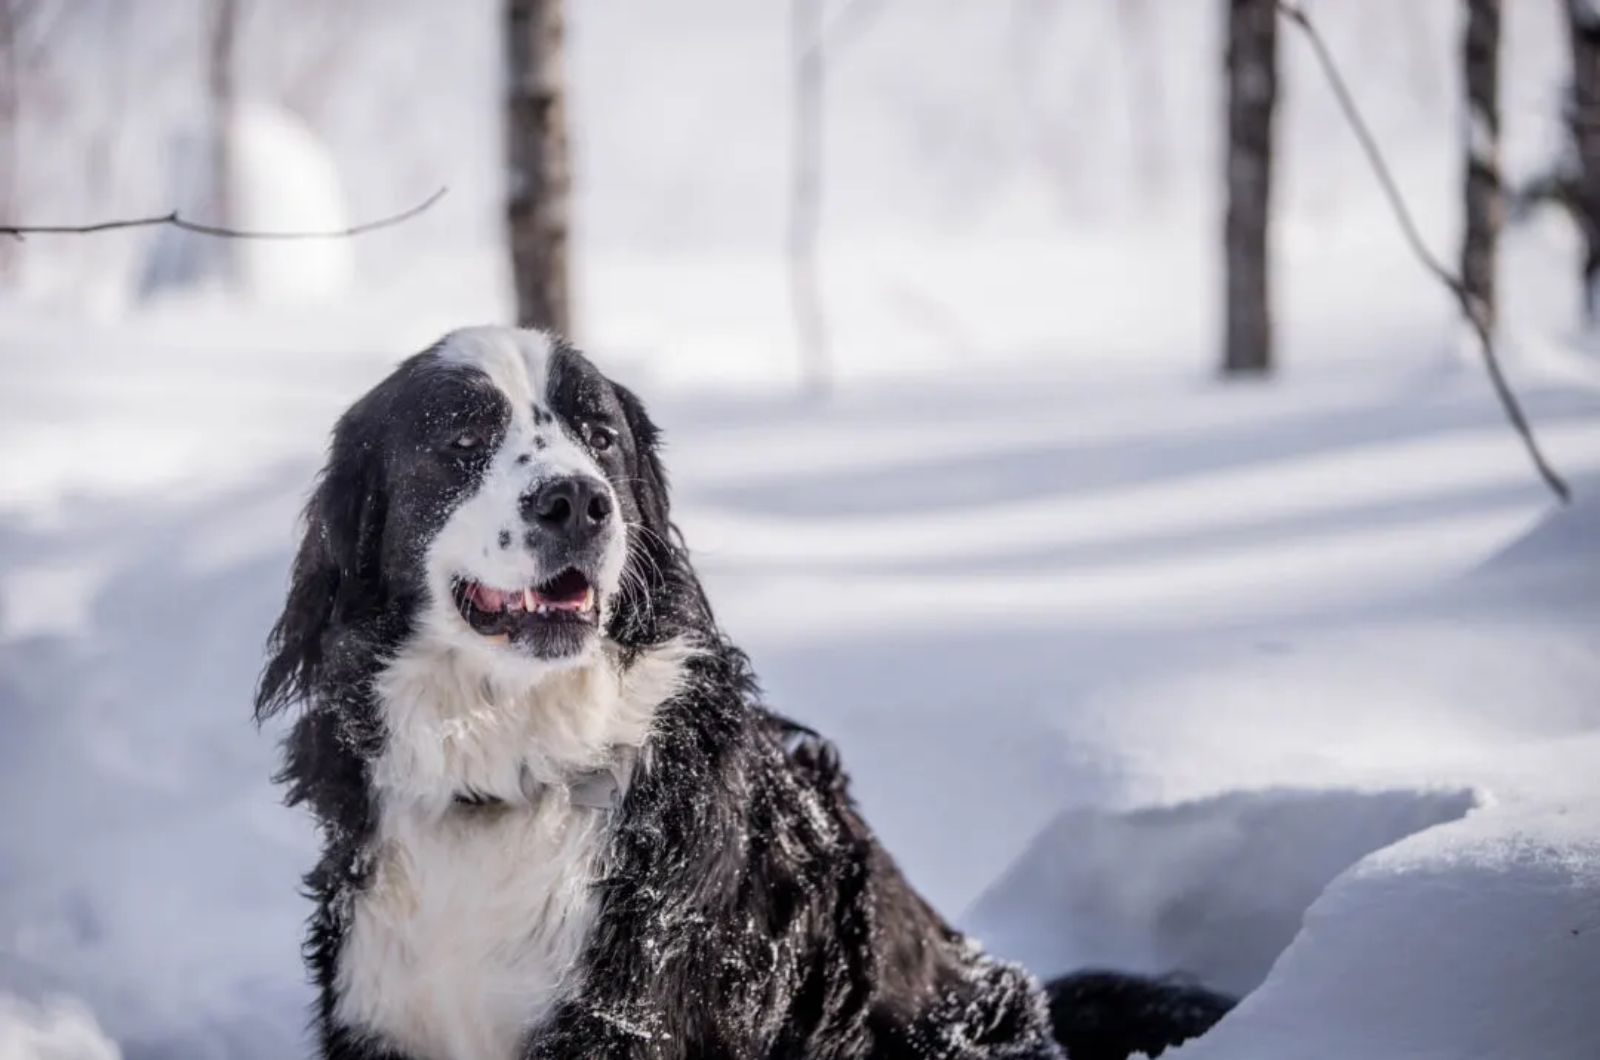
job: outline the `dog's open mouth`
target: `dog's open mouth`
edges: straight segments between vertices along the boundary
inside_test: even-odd
[[[595,626],[597,622],[597,594],[588,577],[576,568],[568,568],[555,576],[535,585],[512,589],[503,589],[465,578],[455,578],[451,592],[462,616],[476,632],[489,637],[504,636],[513,641],[532,641],[545,632],[574,631]]]

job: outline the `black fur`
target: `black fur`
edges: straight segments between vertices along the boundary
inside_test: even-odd
[[[1051,981],[1046,987],[1056,1037],[1066,1049],[1071,1060],[1125,1060],[1136,1053],[1152,1058],[1159,1057],[1166,1049],[1203,1033],[1234,1007],[1235,1000],[1178,977],[1147,979],[1103,971],[1085,971]]]
[[[629,651],[685,635],[701,645],[686,690],[661,708],[645,760],[613,822],[608,873],[574,993],[524,1044],[525,1057],[862,1058],[1058,1058],[1043,993],[1025,971],[989,958],[946,924],[911,888],[858,814],[834,749],[819,737],[762,709],[747,659],[720,631],[671,520],[657,434],[636,395],[608,381],[569,349],[551,374],[549,411],[558,422],[601,416],[616,422],[621,442],[605,462],[629,526],[628,575],[606,634]],[[323,830],[324,856],[305,881],[315,905],[306,946],[307,963],[321,994],[315,1024],[323,1057],[367,1060],[400,1056],[340,1025],[335,1015],[335,975],[350,898],[365,885],[374,820],[369,769],[386,739],[371,680],[410,632],[417,605],[416,540],[426,540],[427,527],[394,525],[443,508],[471,482],[471,467],[441,473],[429,461],[425,433],[441,415],[474,418],[489,431],[499,410],[473,383],[438,371],[429,353],[408,361],[339,420],[323,476],[310,503],[283,615],[273,629],[255,708],[261,719],[295,702],[305,706],[286,743],[282,775],[291,802],[308,805]]]

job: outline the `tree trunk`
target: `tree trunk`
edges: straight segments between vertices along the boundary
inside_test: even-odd
[[[1125,103],[1133,146],[1134,165],[1144,197],[1157,200],[1163,195],[1168,177],[1167,143],[1168,139],[1165,72],[1157,23],[1160,13],[1151,12],[1148,0],[1119,0],[1117,6]]]
[[[1600,278],[1600,10],[1592,0],[1566,0],[1572,60],[1572,86],[1568,117],[1577,165],[1570,205],[1584,235],[1585,257],[1583,265],[1584,300],[1586,315],[1591,324],[1597,319]]]
[[[19,47],[16,37],[17,0],[0,0],[0,220],[14,224],[22,222],[18,212],[18,159],[21,79]],[[0,236],[0,284],[12,281],[18,257],[17,240]]]
[[[207,89],[210,112],[207,149],[208,187],[209,201],[205,207],[206,215],[211,224],[230,228],[237,223],[232,191],[237,94],[235,81],[237,28],[239,16],[239,0],[213,0],[208,30]],[[211,264],[211,271],[228,284],[234,277],[232,248],[229,240],[208,240],[204,251]]]
[[[1275,0],[1230,0],[1226,70],[1228,92],[1227,199],[1225,222],[1226,279],[1226,315],[1223,370],[1226,375],[1263,375],[1273,370],[1268,247],[1272,158],[1272,125],[1277,93],[1276,20]]]
[[[508,224],[519,324],[570,334],[572,328],[568,264],[570,175],[561,61],[563,22],[561,0],[506,0],[505,23],[507,66]]]
[[[1464,188],[1465,222],[1460,264],[1460,272],[1469,303],[1487,327],[1493,327],[1496,315],[1495,272],[1497,244],[1504,213],[1500,169],[1500,123],[1498,103],[1501,0],[1466,0],[1466,20],[1462,56],[1466,101],[1466,158]]]
[[[804,384],[811,393],[825,393],[829,380],[828,336],[817,272],[817,246],[821,216],[823,132],[823,52],[822,29],[823,0],[791,0],[791,48],[794,80],[791,137],[791,184],[788,244],[790,295]]]

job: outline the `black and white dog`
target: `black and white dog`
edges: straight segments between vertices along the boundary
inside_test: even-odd
[[[1060,1058],[1044,993],[1024,970],[992,959],[950,927],[912,890],[855,810],[831,745],[760,707],[745,656],[722,636],[671,522],[656,432],[636,395],[603,377],[579,352],[539,332],[487,327],[456,332],[400,366],[338,421],[257,694],[258,719],[300,701],[305,707],[286,742],[282,779],[320,822],[326,851],[307,881],[316,903],[306,953],[320,996],[316,1025],[325,1058],[509,1060],[534,1057],[833,1058]]]

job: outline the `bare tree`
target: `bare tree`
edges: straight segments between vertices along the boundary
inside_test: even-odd
[[[805,386],[814,393],[826,391],[829,375],[828,333],[822,306],[817,268],[817,246],[821,214],[823,131],[823,0],[791,0],[791,26],[790,43],[793,66],[793,112],[791,128],[791,183],[788,243],[790,295]]]
[[[1269,236],[1273,117],[1277,97],[1276,0],[1228,0],[1226,75],[1228,94],[1228,137],[1226,157],[1227,202],[1225,220],[1226,294],[1223,372],[1229,375],[1264,375],[1273,368],[1270,305]]]
[[[570,174],[562,69],[563,17],[561,0],[505,0],[505,34],[507,66],[508,225],[519,323],[570,334],[572,326],[568,254]]]
[[[1568,148],[1550,167],[1507,195],[1512,219],[1526,217],[1538,207],[1550,203],[1566,211],[1583,238],[1583,255],[1580,267],[1585,317],[1591,325],[1600,319],[1600,4],[1593,0],[1565,0],[1564,4],[1569,40],[1572,70],[1566,112],[1569,137]]]
[[[21,80],[17,28],[20,0],[0,0],[0,218],[9,219],[16,216],[19,155],[20,84]],[[9,279],[15,264],[15,247],[11,240],[0,240],[0,280]]]
[[[1160,13],[1151,11],[1149,0],[1120,0],[1117,6],[1124,86],[1123,96],[1126,104],[1136,170],[1145,195],[1160,197],[1167,174],[1167,116],[1164,59],[1156,20]]]
[[[237,92],[236,79],[238,26],[240,15],[240,0],[211,0],[207,30],[207,100],[209,108],[207,141],[208,201],[205,209],[213,225],[231,227],[235,219],[232,184],[235,167],[234,147],[237,119]],[[232,247],[224,241],[208,245],[209,271],[230,282],[234,275]]]
[[[1591,0],[1565,0],[1572,61],[1572,80],[1568,117],[1576,169],[1567,183],[1565,199],[1584,236],[1585,256],[1583,264],[1584,302],[1587,317],[1592,323],[1600,312],[1600,231],[1600,8]]]
[[[1485,368],[1501,406],[1542,480],[1562,503],[1570,502],[1571,492],[1566,482],[1544,456],[1533,429],[1501,365],[1493,333],[1484,316],[1484,303],[1469,296],[1465,282],[1428,248],[1368,124],[1358,108],[1328,46],[1304,6],[1291,0],[1277,0],[1277,7],[1306,37],[1339,107],[1363,151],[1398,224],[1400,232],[1419,264],[1447,290],[1477,339]]]
[[[21,169],[20,128],[29,81],[38,74],[48,51],[48,45],[64,19],[72,13],[66,0],[53,4],[39,0],[0,0],[0,221],[16,217],[22,207],[20,176]],[[0,241],[0,282],[11,279],[17,266],[15,241]]]
[[[831,383],[830,339],[819,274],[818,249],[821,228],[824,173],[825,62],[846,49],[882,14],[887,0],[848,0],[828,23],[824,21],[826,0],[790,0],[790,47],[793,84],[790,135],[790,189],[787,246],[790,298],[804,389],[814,394],[825,394]]]
[[[1499,62],[1501,19],[1501,0],[1465,0],[1466,20],[1461,51],[1466,103],[1466,153],[1464,183],[1465,220],[1459,272],[1467,297],[1478,304],[1483,324],[1492,330],[1497,316],[1495,277],[1498,238],[1503,218],[1503,205],[1500,168]]]

